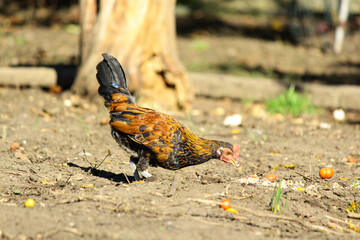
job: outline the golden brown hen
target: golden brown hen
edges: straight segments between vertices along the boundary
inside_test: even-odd
[[[125,75],[123,70],[117,59],[107,54],[103,54],[104,60],[97,65],[97,79],[100,85],[98,92],[105,100],[105,106],[109,109],[111,118],[110,122],[112,135],[121,147],[131,155],[130,160],[130,165],[136,180],[140,180],[141,176],[148,178],[152,176],[146,169],[150,166],[159,166],[167,169],[176,170],[184,167],[203,163],[211,159],[219,159],[224,162],[236,165],[239,155],[239,144],[231,144],[223,141],[209,140],[199,137],[189,131],[186,127],[170,116],[162,113],[157,112],[151,109],[138,106],[128,90]]]

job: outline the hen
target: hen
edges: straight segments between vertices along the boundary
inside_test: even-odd
[[[97,72],[96,76],[100,86],[98,90],[99,94],[105,98],[105,105],[109,110],[111,119],[110,122],[112,136],[123,149],[131,155],[130,160],[130,166],[133,172],[136,181],[140,180],[141,176],[147,178],[152,176],[147,170],[149,166],[159,166],[166,169],[175,170],[188,166],[200,164],[208,161],[211,159],[219,159],[224,162],[236,165],[239,155],[240,148],[238,144],[233,145],[227,142],[213,140],[209,140],[199,137],[192,133],[182,124],[170,116],[153,110],[136,105],[135,101],[128,90],[124,72],[119,62],[113,57],[103,53],[104,60],[97,65]]]

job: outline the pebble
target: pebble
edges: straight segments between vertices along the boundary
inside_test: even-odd
[[[94,186],[94,187],[98,188],[103,187],[109,184],[107,180],[103,179],[99,179],[95,181]]]
[[[345,120],[346,118],[345,113],[343,109],[337,109],[333,111],[333,116],[335,120],[341,122]]]
[[[72,105],[72,103],[70,99],[65,99],[64,101],[64,105],[67,107],[71,107]]]
[[[321,122],[320,124],[320,128],[323,129],[331,129],[331,125],[329,123]]]
[[[84,179],[85,178],[84,175],[83,175],[79,173],[77,174],[76,174],[70,177],[69,181],[71,182],[72,181],[80,181]]]
[[[81,152],[77,155],[82,156],[91,156],[91,153],[87,152]]]
[[[223,124],[223,125],[228,126],[234,127],[237,126],[241,125],[242,123],[243,118],[242,115],[238,114],[235,114],[233,115],[228,116],[224,119]]]

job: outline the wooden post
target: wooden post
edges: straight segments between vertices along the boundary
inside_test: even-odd
[[[347,20],[349,13],[350,0],[341,0],[339,14],[339,18],[338,25],[335,32],[334,47],[334,49],[333,49],[336,54],[340,53],[342,48],[343,43],[345,34],[345,29]]]

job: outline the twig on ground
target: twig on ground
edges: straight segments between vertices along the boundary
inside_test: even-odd
[[[3,126],[2,141],[4,142],[8,142],[8,141],[7,126]]]
[[[177,173],[175,173],[173,180],[173,181],[167,194],[166,195],[167,197],[171,197],[172,196],[176,193],[180,180],[180,175]]]
[[[292,221],[296,222],[309,229],[310,229],[327,233],[331,234],[340,235],[345,234],[342,232],[338,232],[328,229],[324,227],[312,224],[303,220],[297,219],[282,215],[277,215],[270,213],[262,212],[250,209],[236,205],[232,206],[242,212],[247,212],[253,215],[260,217],[264,217],[271,218],[288,221]],[[192,201],[206,204],[210,205],[215,206],[219,204],[217,201],[198,199],[188,199],[188,201]]]
[[[226,187],[225,190],[225,194],[228,195],[230,195],[228,193],[230,185],[231,185],[231,181]]]
[[[249,209],[243,207],[237,206],[233,206],[235,207],[239,210],[241,211],[245,211],[254,215],[261,217],[265,217],[279,219],[281,220],[294,221],[298,223],[307,228],[314,230],[320,231],[337,235],[341,235],[344,233],[338,233],[340,232],[333,231],[321,226],[311,224],[302,220],[285,216],[283,215],[276,215],[268,213],[258,211]]]
[[[124,177],[125,175],[125,179],[126,179],[128,184],[130,184],[131,183],[128,178],[126,174],[123,173]]]
[[[99,195],[95,195],[75,194],[61,192],[57,192],[51,191],[49,192],[55,196],[59,195],[64,196],[66,196],[72,198],[77,200],[75,201],[86,201],[84,200],[95,201],[104,202],[108,203],[117,204],[122,201],[122,199],[118,197],[117,198],[108,196]],[[61,204],[74,202],[74,200],[70,199],[65,199],[57,202],[57,204]]]
[[[309,177],[306,175],[295,170],[290,169],[290,171],[291,171],[309,180],[313,182],[315,180],[313,179],[310,177]]]
[[[66,232],[71,233],[75,235],[80,236],[80,237],[83,236],[83,233],[77,229],[76,228],[66,227],[62,227],[64,228],[54,229],[47,232],[43,233],[43,239],[48,239],[52,236],[58,233],[62,232]],[[42,234],[40,233],[39,233],[40,235]]]
[[[348,215],[348,217],[356,219],[360,219],[360,213],[349,212]]]

